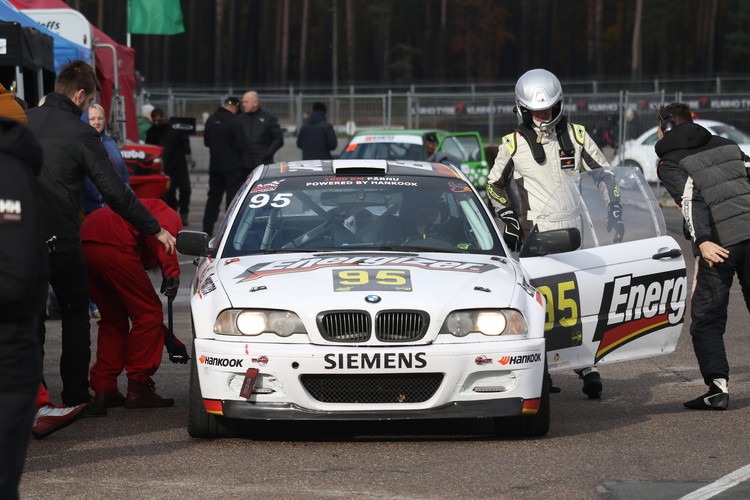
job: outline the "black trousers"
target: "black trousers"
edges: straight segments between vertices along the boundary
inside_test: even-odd
[[[89,307],[89,297],[87,281],[87,269],[82,251],[80,246],[74,250],[66,251],[56,251],[50,254],[50,283],[55,293],[60,309],[62,324],[62,352],[60,362],[60,372],[63,386],[62,401],[67,406],[75,406],[89,401],[88,382],[88,375],[91,353]],[[43,344],[45,335],[44,323],[41,322],[40,337]]]
[[[0,490],[0,500],[15,500],[19,498],[18,491],[18,485],[22,471],[36,407],[37,390],[20,393],[0,393],[0,440]]]
[[[46,299],[46,290],[42,289],[37,300],[25,302],[18,302],[0,309],[0,500],[18,498],[18,484],[23,466],[36,406],[37,393],[42,376],[42,357],[37,335],[39,324],[39,313]]]
[[[691,304],[691,320],[690,333],[701,373],[707,386],[716,378],[729,379],[729,369],[723,337],[726,327],[729,296],[735,273],[738,277],[747,309],[750,311],[750,240],[727,247],[730,256],[723,263],[710,266],[703,258],[698,258],[697,270]]]
[[[225,212],[241,185],[242,181],[242,173],[239,169],[235,171],[220,173],[209,173],[209,187],[203,221],[203,231],[211,236],[220,211],[222,198],[226,195]]]
[[[167,204],[182,215],[187,215],[189,212],[191,193],[191,187],[188,169],[186,165],[181,165],[172,167],[169,172],[170,180],[170,185],[163,198]],[[179,191],[179,200],[178,198],[177,191]]]

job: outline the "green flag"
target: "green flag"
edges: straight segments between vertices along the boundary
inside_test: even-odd
[[[148,34],[171,35],[182,33],[184,32],[183,17],[180,4],[180,0],[128,0],[129,9],[128,24],[128,33],[135,34]]]

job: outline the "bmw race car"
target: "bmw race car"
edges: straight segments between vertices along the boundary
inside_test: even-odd
[[[417,161],[332,160],[265,164],[255,169],[235,198],[213,240],[204,233],[183,230],[176,239],[179,252],[200,257],[190,293],[194,335],[188,430],[192,437],[229,436],[238,420],[353,420],[492,417],[497,433],[539,437],[547,433],[550,421],[548,372],[669,353],[675,348],[683,320],[687,290],[684,262],[676,242],[666,234],[662,214],[647,185],[637,173],[622,196],[626,238],[616,245],[606,230],[606,213],[594,182],[583,175],[563,193],[576,201],[574,223],[549,231],[534,230],[518,256],[508,252],[493,216],[465,175],[451,166]]]

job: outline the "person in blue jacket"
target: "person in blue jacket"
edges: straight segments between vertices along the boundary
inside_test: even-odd
[[[119,147],[112,137],[107,134],[105,130],[106,121],[104,108],[101,105],[94,103],[90,105],[88,110],[81,115],[81,120],[89,124],[96,129],[100,136],[103,144],[111,160],[116,171],[127,185],[129,181],[129,175],[124,161],[120,153]],[[98,209],[106,205],[100,193],[90,178],[86,177],[84,181],[84,186],[82,192],[82,205],[85,216]]]

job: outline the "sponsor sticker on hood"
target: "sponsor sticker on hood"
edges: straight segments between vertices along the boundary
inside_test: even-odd
[[[440,271],[449,271],[471,273],[484,273],[499,267],[493,264],[439,260],[413,256],[361,255],[325,257],[305,257],[292,260],[279,260],[260,263],[252,266],[236,277],[238,283],[255,280],[271,275],[312,271],[328,267],[353,266],[388,266],[409,267]]]

